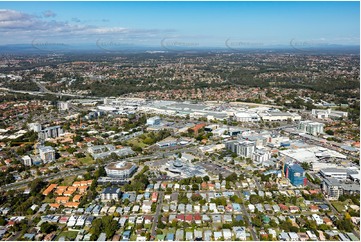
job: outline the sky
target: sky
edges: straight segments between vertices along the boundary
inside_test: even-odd
[[[225,46],[231,48],[283,45],[292,45],[301,47],[307,45],[359,45],[360,39],[360,2],[0,2],[0,45],[13,44],[31,44],[39,46],[54,45],[88,44],[108,48],[116,46],[160,46],[166,48],[220,47]]]

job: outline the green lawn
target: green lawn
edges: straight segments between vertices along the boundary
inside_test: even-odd
[[[131,241],[136,241],[137,235],[133,233],[133,235],[131,235],[130,240]]]
[[[335,202],[331,202],[331,203],[339,213],[342,213],[345,209],[345,208],[342,202],[337,201]]]
[[[132,139],[126,142],[129,144],[132,144],[137,147],[141,147],[142,149],[146,147],[147,147],[147,145],[143,143],[141,139],[135,138],[133,139]]]
[[[83,158],[79,158],[78,161],[83,165],[88,165],[95,164],[95,162],[93,158],[89,155],[87,155],[87,156]]]
[[[56,238],[55,241],[57,241],[60,239],[58,238],[65,237],[66,242],[67,241],[72,240],[74,240],[78,234],[78,231],[65,231],[61,232]]]
[[[59,185],[63,186],[71,186],[73,183],[76,177],[77,176],[67,176],[69,177],[65,177],[63,182]]]
[[[53,198],[45,197],[43,201],[45,203],[54,203],[55,202],[55,198]]]
[[[152,224],[146,224],[145,223],[144,228],[149,229],[151,229]]]

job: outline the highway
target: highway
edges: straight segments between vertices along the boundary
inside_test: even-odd
[[[58,96],[67,96],[81,98],[96,98],[94,97],[87,97],[82,95],[74,94],[59,93],[51,92],[32,91],[22,90],[16,90],[5,88],[0,88],[0,90],[9,92],[18,93],[34,95],[38,95],[43,96],[45,94],[50,94]]]

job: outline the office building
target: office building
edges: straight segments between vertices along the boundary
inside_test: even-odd
[[[287,179],[288,178],[290,182],[293,186],[306,186],[307,184],[307,179],[305,176],[305,172],[303,168],[300,165],[296,164],[285,164],[284,167],[284,173]]]
[[[125,179],[129,178],[133,175],[137,168],[138,167],[134,164],[130,162],[126,162],[123,161],[119,162],[115,162],[111,163],[105,167],[105,170],[107,174],[107,176],[121,179]]]
[[[150,126],[156,125],[160,125],[161,120],[159,116],[155,116],[155,117],[148,118],[146,124]]]

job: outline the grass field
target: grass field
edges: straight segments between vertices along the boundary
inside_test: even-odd
[[[143,143],[141,139],[135,138],[133,139],[132,139],[127,142],[128,144],[132,144],[137,147],[141,147],[142,149],[146,147],[147,147],[147,145]]]
[[[345,208],[342,202],[337,201],[335,202],[331,202],[331,203],[335,208],[338,212],[342,213],[345,209]]]
[[[89,155],[87,155],[87,156],[83,158],[79,158],[78,161],[83,165],[88,165],[95,164],[95,162],[93,158]]]
[[[72,185],[74,180],[76,177],[77,176],[67,176],[69,177],[65,177],[64,180],[60,185],[63,186],[68,186]]]
[[[56,238],[55,241],[57,241],[60,239],[58,238],[65,237],[66,242],[67,241],[72,240],[74,240],[78,234],[78,231],[65,231],[61,232]]]
[[[52,198],[45,197],[43,201],[45,203],[53,203],[56,201],[54,200],[56,199]]]

